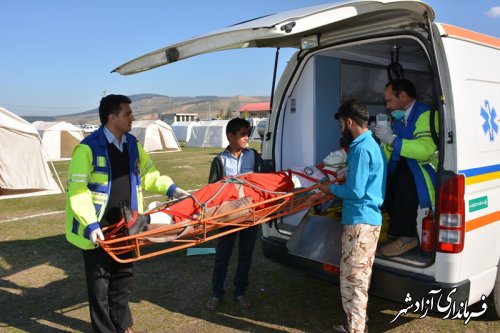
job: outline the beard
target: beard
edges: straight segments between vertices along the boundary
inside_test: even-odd
[[[354,140],[354,138],[352,134],[347,127],[343,127],[345,128],[342,131],[341,146],[343,146],[348,147]]]

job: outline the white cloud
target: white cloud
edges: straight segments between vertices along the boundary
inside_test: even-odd
[[[488,10],[485,14],[487,16],[495,18],[500,17],[500,6],[496,6],[498,7],[493,7]]]

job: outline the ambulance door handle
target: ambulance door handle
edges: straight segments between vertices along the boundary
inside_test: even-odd
[[[296,24],[296,22],[294,21],[291,22],[286,24],[280,27],[282,28],[279,28],[283,31],[287,32],[285,33],[290,33],[295,26]]]

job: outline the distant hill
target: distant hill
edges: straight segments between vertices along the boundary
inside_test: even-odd
[[[190,97],[186,96],[174,97],[156,94],[143,93],[129,96],[133,102],[132,106],[136,120],[149,119],[161,119],[162,115],[180,113],[190,113],[197,114],[200,119],[210,119],[225,116],[229,111],[234,116],[238,115],[237,111],[243,103],[260,102],[269,101],[269,97],[265,96],[233,96],[229,97],[213,96],[200,96]],[[52,117],[36,116],[23,116],[23,118],[30,122],[39,120],[46,121],[66,121],[75,124],[99,124],[98,108],[95,108],[90,110],[78,113]]]
[[[31,123],[37,121],[46,121],[44,122],[56,121],[56,117],[52,116],[21,116],[21,118]]]

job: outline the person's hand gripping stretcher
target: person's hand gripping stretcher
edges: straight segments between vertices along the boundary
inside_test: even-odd
[[[272,173],[248,173],[233,177],[227,177],[218,182],[206,185],[199,190],[165,208],[142,214],[133,211],[127,206],[122,206],[122,214],[124,219],[127,235],[133,235],[144,231],[156,229],[179,223],[193,221],[199,219],[202,213],[204,218],[229,213],[221,217],[218,222],[228,222],[249,214],[252,210],[244,208],[279,196],[295,190],[307,188],[320,183],[342,181],[345,175],[345,151],[340,150],[330,153],[324,160],[324,164],[315,166],[299,167]],[[173,229],[145,237],[152,242],[165,242],[175,239],[192,232],[195,226],[191,225],[184,228]]]

